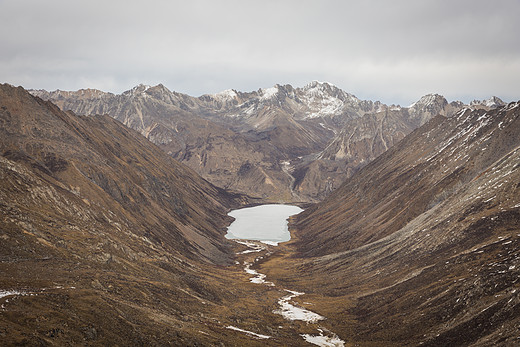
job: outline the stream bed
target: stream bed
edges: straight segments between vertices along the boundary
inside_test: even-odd
[[[243,261],[244,272],[254,276],[249,279],[252,283],[276,287],[274,283],[266,280],[266,276],[251,268],[256,262],[267,257],[271,254],[266,245],[276,246],[280,242],[291,240],[287,221],[289,217],[302,211],[300,207],[287,205],[262,205],[251,208],[246,208],[232,211],[228,214],[237,219],[229,226],[226,237],[246,246],[248,250],[236,253],[243,256],[252,253],[260,253],[253,261]],[[314,325],[327,318],[299,306],[291,300],[306,293],[280,288],[288,293],[278,300],[279,309],[274,310],[273,313],[281,315],[286,319],[291,321],[300,320]],[[317,324],[317,334],[299,334],[305,341],[311,344],[325,347],[344,347],[344,342],[334,333],[322,327]],[[270,336],[257,334],[234,327],[226,327],[234,330],[243,332],[251,336],[266,338],[270,338]]]

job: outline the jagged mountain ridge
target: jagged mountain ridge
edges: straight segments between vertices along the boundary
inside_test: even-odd
[[[395,107],[386,107],[381,111],[367,114],[348,122],[327,146],[324,150],[317,154],[314,160],[299,165],[294,174],[296,178],[295,187],[296,191],[311,191],[315,192],[314,198],[321,200],[361,168],[397,143],[412,131],[436,115],[450,116],[466,105],[459,102],[448,103],[445,98],[437,94],[431,94],[423,97],[418,101],[407,108]],[[314,188],[316,184],[322,184],[318,189]],[[474,107],[482,107],[482,104],[475,104]]]
[[[255,123],[260,112],[267,107],[276,106],[293,115],[296,120],[319,118],[333,118],[337,121],[336,126],[349,118],[355,118],[363,114],[374,111],[383,105],[379,102],[364,101],[351,94],[346,92],[330,83],[314,81],[301,88],[295,88],[290,85],[283,85],[277,84],[272,87],[248,93],[243,93],[232,90],[226,93],[236,101],[228,107],[221,109],[223,115],[233,118],[241,118],[249,121],[249,125],[256,128],[262,127],[262,123]],[[205,95],[200,98],[205,100],[217,99],[224,94],[220,93],[212,95]]]
[[[392,106],[360,99],[328,83],[315,81],[301,88],[294,88],[289,85],[279,85],[247,93],[234,90],[194,97],[170,91],[161,84],[154,87],[140,85],[119,95],[92,90],[81,90],[77,92],[47,91],[30,91],[35,95],[54,102],[63,110],[71,110],[79,114],[108,114],[140,132],[175,158],[189,166],[216,185],[273,201],[314,201],[322,199],[353,173],[399,140],[405,135],[437,114],[451,114],[465,105],[459,102],[449,103],[439,95],[428,95],[409,107]],[[345,163],[341,156],[330,154],[331,148],[345,146],[345,136],[362,131],[363,140],[352,145],[360,148],[353,163]],[[386,117],[387,127],[372,121],[365,122],[365,128],[358,126],[361,118],[382,118],[381,113],[391,113],[392,117]],[[473,103],[472,107],[486,107],[493,104],[490,100],[479,103]],[[368,143],[380,140],[385,143],[367,148]]]
[[[297,239],[292,245],[298,257],[285,267],[297,273],[286,272],[285,277],[275,273],[279,280],[313,288],[314,295],[323,295],[322,299],[330,303],[322,307],[328,314],[343,322],[335,331],[352,343],[392,346],[415,345],[514,345],[517,341],[517,328],[520,321],[519,311],[520,219],[520,103],[512,103],[492,111],[463,109],[451,117],[437,116],[413,132],[362,169],[322,202],[311,207],[296,217],[294,224]]]
[[[68,93],[55,92],[51,95],[34,93],[54,102],[62,109],[70,109],[81,114],[109,114],[126,125],[140,132],[176,159],[195,169],[207,179],[224,188],[242,191],[247,190],[251,195],[262,196],[291,196],[288,187],[289,177],[275,167],[283,157],[274,147],[265,142],[253,141],[241,134],[231,130],[228,126],[200,116],[203,111],[195,98],[169,91],[163,86],[149,87],[141,85],[120,95],[106,93],[99,97],[90,98],[90,94],[80,92],[71,99]]]

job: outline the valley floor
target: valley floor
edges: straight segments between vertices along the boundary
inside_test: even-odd
[[[255,276],[249,278],[250,282],[280,290],[286,294],[277,300],[279,307],[271,312],[280,315],[286,320],[285,324],[277,326],[280,329],[296,330],[292,326],[288,328],[284,326],[288,323],[299,322],[306,322],[305,331],[299,333],[302,339],[310,343],[320,346],[335,346],[340,347],[344,346],[344,341],[322,324],[327,318],[303,307],[303,305],[308,306],[313,304],[309,302],[296,303],[297,298],[304,295],[306,293],[278,287],[272,281],[266,281],[266,275],[258,272],[250,267],[257,265],[255,263],[268,261],[273,252],[277,252],[278,247],[268,246],[259,242],[244,241],[236,241],[247,246],[251,249],[243,251],[237,253],[240,257],[246,259],[241,262],[237,259],[237,265],[243,264],[246,273]],[[240,330],[235,327],[231,327],[232,329],[244,332],[252,337],[269,339],[273,337],[266,335],[261,335],[252,332]],[[307,333],[313,326],[315,330],[314,333]]]

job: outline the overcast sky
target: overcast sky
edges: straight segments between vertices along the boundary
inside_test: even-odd
[[[405,105],[411,104],[425,94],[434,92],[444,95],[449,101],[460,100],[467,102],[496,95],[507,101],[520,100],[520,0],[396,0],[364,1],[326,0],[313,1],[297,0],[203,0],[149,0],[145,1],[79,0],[0,0],[0,81],[28,88],[74,90],[87,87],[120,93],[140,83],[155,85],[162,82],[168,89],[196,96],[231,89],[250,91],[268,87],[277,83],[303,86],[312,80],[327,81],[361,98]]]

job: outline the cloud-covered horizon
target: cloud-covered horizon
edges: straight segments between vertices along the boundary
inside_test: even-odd
[[[406,105],[429,93],[440,93],[450,100],[470,101],[496,95],[507,101],[520,100],[520,39],[519,2],[515,0],[484,1],[480,0],[442,0],[350,1],[330,0],[314,1],[274,0],[254,1],[174,1],[152,0],[145,2],[122,1],[0,0],[0,81],[31,88],[72,90],[91,88],[120,93],[140,83],[152,85],[162,83],[169,89],[195,96],[230,89],[248,91],[269,87],[278,83],[302,86],[313,80],[327,81],[361,98]]]

